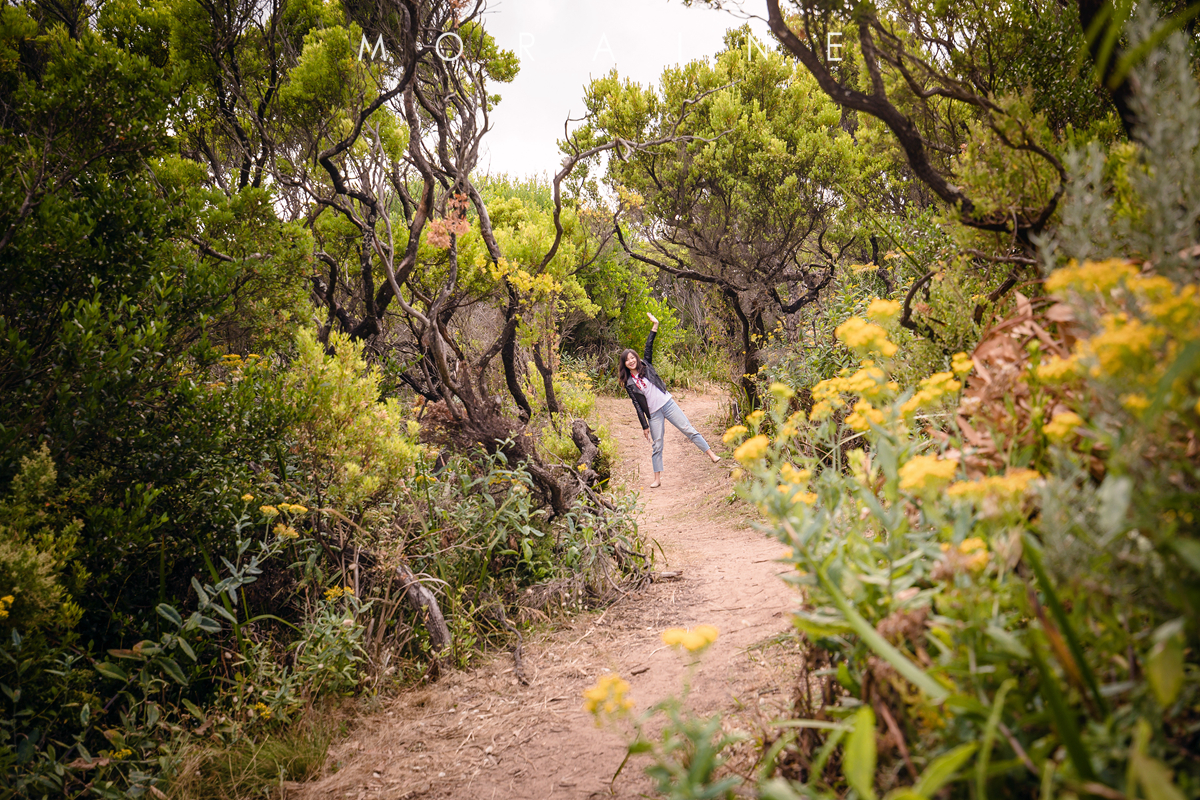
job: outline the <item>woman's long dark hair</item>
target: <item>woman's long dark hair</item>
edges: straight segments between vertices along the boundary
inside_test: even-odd
[[[628,380],[631,374],[626,364],[627,358],[629,354],[633,354],[637,362],[636,372],[640,377],[645,377],[645,367],[641,358],[637,356],[637,352],[631,349],[626,349],[620,354],[618,366],[618,371],[620,384],[624,386]]]

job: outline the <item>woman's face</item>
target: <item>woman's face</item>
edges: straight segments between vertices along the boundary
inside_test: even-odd
[[[632,352],[626,353],[625,365],[631,372],[636,370],[638,365],[638,357]]]

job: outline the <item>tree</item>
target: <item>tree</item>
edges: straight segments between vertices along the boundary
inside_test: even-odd
[[[733,317],[742,357],[742,388],[756,402],[755,380],[762,362],[760,350],[773,316],[792,314],[815,299],[832,278],[836,263],[854,239],[845,211],[856,176],[866,162],[840,124],[838,108],[820,96],[810,76],[794,70],[784,57],[764,51],[745,28],[731,32],[713,63],[697,62],[664,71],[658,91],[621,81],[615,73],[593,82],[585,94],[589,118],[575,136],[580,147],[597,140],[642,141],[675,137],[691,138],[638,149],[621,148],[609,159],[605,179],[621,203],[613,225],[631,256],[668,274],[717,288]]]

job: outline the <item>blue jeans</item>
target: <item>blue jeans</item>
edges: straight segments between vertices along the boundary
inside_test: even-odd
[[[652,458],[653,472],[663,472],[662,454],[664,445],[665,423],[667,420],[690,439],[695,446],[703,452],[707,452],[710,448],[704,438],[692,425],[684,413],[672,398],[661,408],[650,416],[649,425],[652,441]]]

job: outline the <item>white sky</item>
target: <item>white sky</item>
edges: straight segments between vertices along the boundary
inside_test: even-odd
[[[621,75],[643,84],[656,84],[664,67],[715,54],[721,47],[724,30],[744,24],[742,18],[701,5],[687,8],[678,0],[490,0],[484,25],[500,47],[514,51],[520,60],[520,73],[511,84],[495,84],[493,88],[503,99],[492,115],[493,130],[484,138],[479,167],[487,173],[506,172],[515,177],[556,171],[562,159],[555,142],[562,137],[566,116],[580,117],[583,110],[583,87],[615,66]],[[764,21],[750,21],[760,41],[771,41]],[[760,3],[750,2],[747,8],[761,14]]]

